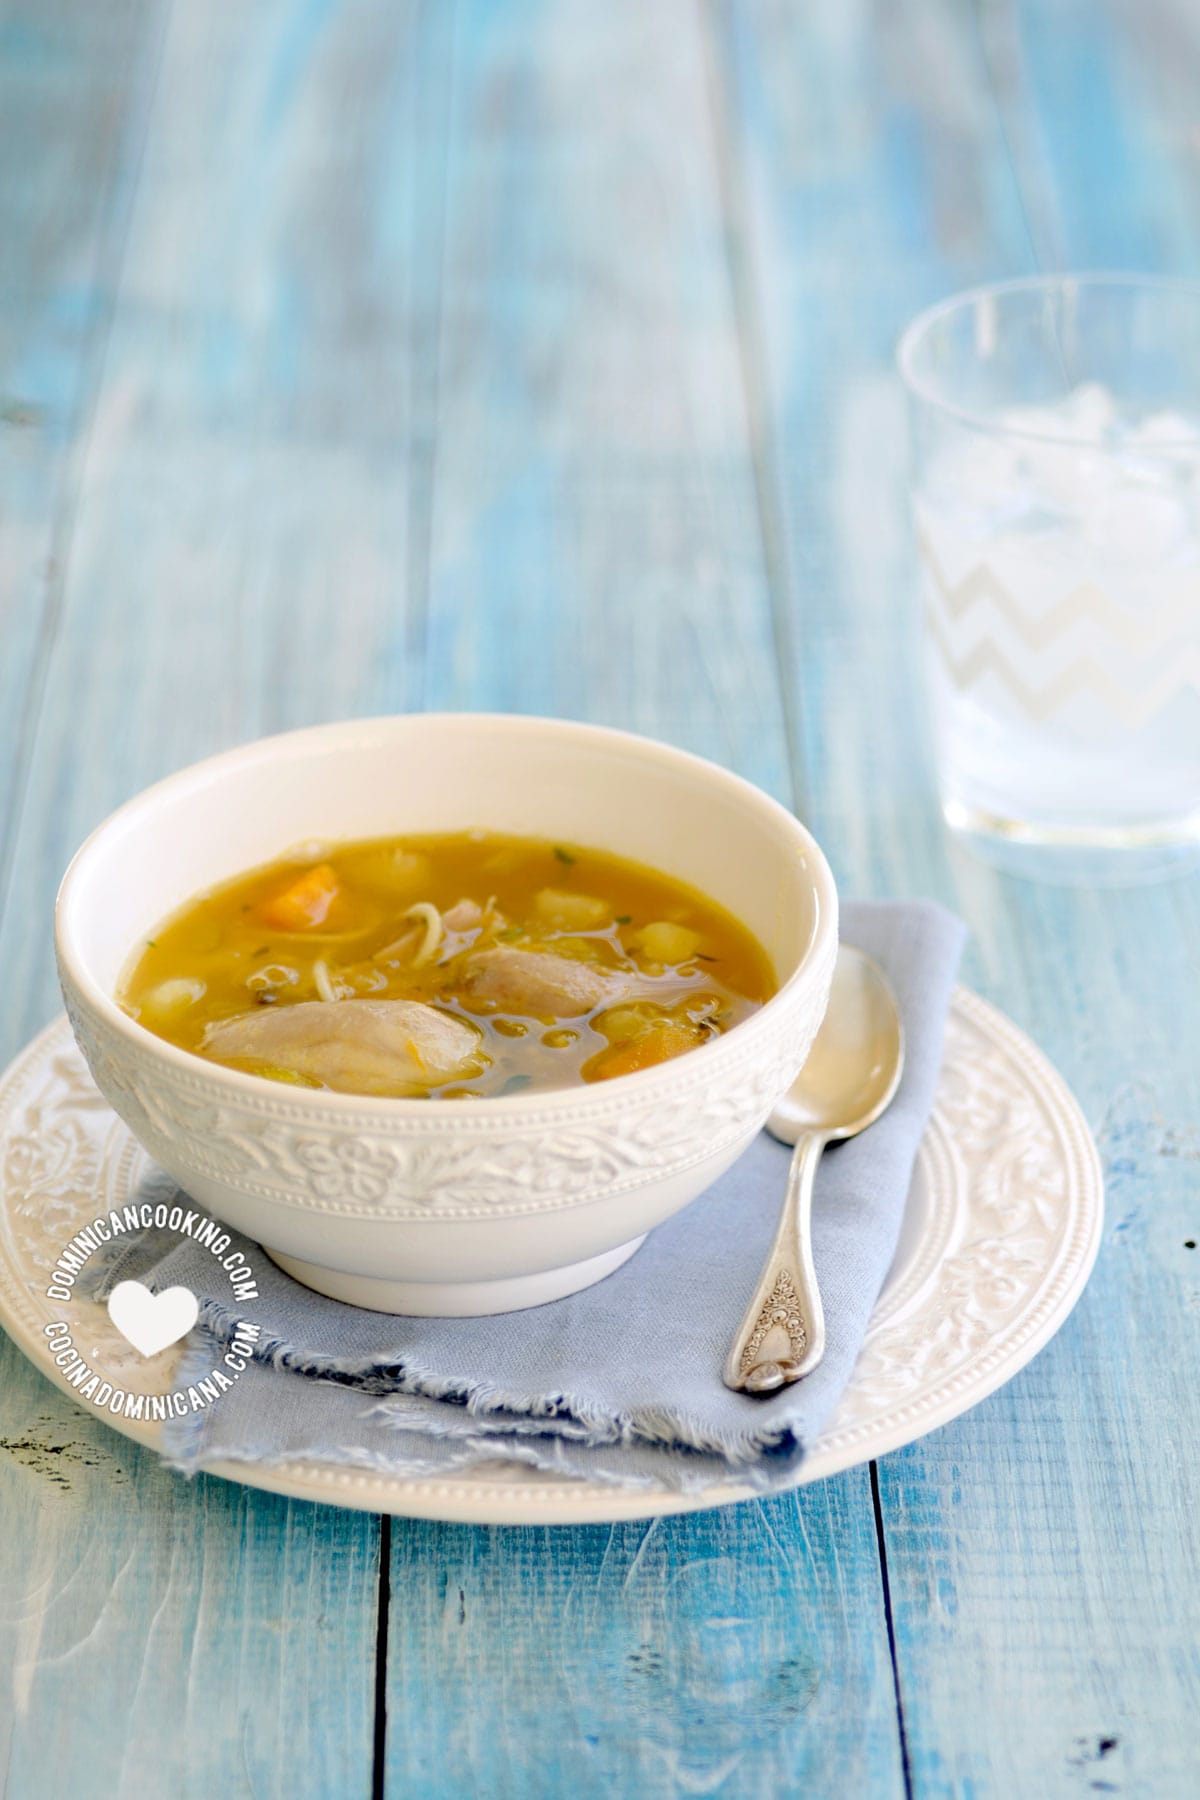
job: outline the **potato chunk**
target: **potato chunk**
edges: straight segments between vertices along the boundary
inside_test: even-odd
[[[165,1020],[191,1006],[201,999],[207,990],[203,980],[179,977],[164,981],[148,992],[142,1003],[143,1014]]]
[[[575,932],[598,929],[612,922],[612,910],[609,903],[595,896],[552,888],[544,888],[537,893],[534,900],[534,911],[539,921],[556,929]]]
[[[417,900],[427,893],[434,879],[432,860],[424,853],[411,851],[399,845],[376,847],[368,852],[356,855],[346,872],[355,886],[385,904],[396,905],[402,900]]]
[[[686,961],[695,954],[703,940],[700,933],[682,925],[666,921],[658,921],[645,926],[637,935],[637,947],[652,961],[665,965],[676,965]]]

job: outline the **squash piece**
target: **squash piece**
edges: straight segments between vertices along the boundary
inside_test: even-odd
[[[285,889],[264,901],[260,908],[260,916],[266,924],[280,930],[294,932],[313,930],[323,924],[339,891],[338,876],[328,862],[312,866]]]
[[[590,1061],[584,1071],[586,1078],[594,1081],[610,1079],[655,1066],[685,1053],[695,1047],[699,1041],[695,1033],[680,1024],[665,1020],[641,1035],[624,1041]]]

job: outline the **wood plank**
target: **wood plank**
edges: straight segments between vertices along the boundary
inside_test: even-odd
[[[715,754],[781,795],[790,792],[761,544],[703,65],[690,8],[673,2],[653,9],[560,6],[462,8],[449,159],[429,600],[427,703],[598,717]]]
[[[756,445],[782,542],[773,599],[789,661],[784,702],[797,723],[806,813],[849,892],[894,895],[927,887],[931,860],[948,886],[940,830],[920,752],[923,732],[912,616],[903,599],[911,584],[908,520],[897,476],[906,465],[906,418],[892,363],[897,334],[911,312],[954,288],[1027,266],[1028,236],[978,52],[956,6],[916,0],[872,16],[859,9],[820,18],[775,0],[749,6],[714,5],[708,9],[714,82],[727,150],[729,202],[740,255],[739,310],[764,404]]]
[[[7,0],[0,8],[0,348],[0,703],[0,889],[12,846],[12,828],[61,599],[63,568],[78,491],[81,444],[94,401],[107,340],[112,294],[156,71],[160,24],[158,0],[118,0],[80,12],[65,0]]]
[[[106,812],[151,779],[236,741],[318,719],[389,710],[406,702],[422,600],[411,599],[409,477],[411,447],[428,441],[421,419],[426,296],[413,294],[414,271],[436,260],[436,214],[414,172],[423,138],[437,139],[448,41],[443,10],[366,4],[300,16],[285,1],[247,13],[239,4],[177,10],[163,47],[160,86],[81,483],[61,625],[38,734],[2,945],[15,973],[3,1030],[15,1049],[57,1003],[45,932],[46,903],[73,847]]]
[[[0,1492],[6,1524],[0,1543],[0,1751],[11,1796],[56,1792],[157,1800],[165,1793],[200,1800],[215,1790],[279,1797],[369,1791],[378,1539],[370,1518],[236,1488],[203,1476],[187,1483],[48,1386],[7,1339],[0,1339],[4,1411],[0,1448]]]
[[[1082,7],[1022,8],[1020,40],[1039,63],[1023,94],[1029,128],[1014,161],[989,89],[1004,86],[962,9],[915,3],[889,9],[883,37],[865,43],[866,14],[820,19],[768,4],[722,10],[717,19],[734,78],[735,131],[743,136],[749,276],[760,299],[771,469],[789,534],[789,605],[801,620],[794,682],[803,695],[811,816],[851,892],[933,892],[964,912],[975,935],[967,972],[1042,1043],[1075,1087],[1106,1154],[1110,1226],[1095,1278],[1074,1319],[1026,1373],[963,1420],[883,1462],[879,1472],[901,1695],[914,1793],[1050,1796],[1111,1785],[1157,1796],[1188,1793],[1196,1770],[1189,1729],[1200,1679],[1195,1517],[1185,1491],[1199,1403],[1189,1377],[1195,1336],[1194,1187],[1200,902],[1194,881],[1116,893],[1058,890],[1000,877],[948,846],[937,820],[926,763],[915,750],[914,573],[905,520],[903,411],[890,368],[891,345],[915,305],[989,275],[1022,273],[1058,239],[1077,263],[1105,261],[1115,243],[1153,253],[1135,202],[1154,181],[1137,167],[1115,185],[1096,172],[1137,154],[1144,133],[1179,158],[1173,193],[1185,193],[1181,126],[1133,105],[1131,63],[1114,49],[1142,35],[1142,12],[1117,7],[1123,31],[1111,38]],[[1076,50],[1106,71],[1097,113],[1095,80],[1081,80]],[[1152,217],[1179,232],[1182,215],[1169,191]],[[993,34],[1010,14],[1002,6],[983,14]],[[1196,72],[1158,79],[1183,94]],[[1026,146],[1050,143],[1056,154],[1032,163]]]
[[[359,4],[339,10],[230,4],[173,9],[116,296],[104,370],[86,435],[71,439],[80,474],[60,615],[36,734],[27,726],[28,773],[0,934],[0,955],[11,978],[2,1028],[10,1051],[57,1005],[48,926],[55,883],[74,845],[104,812],[164,770],[267,728],[402,704],[410,678],[410,457],[429,448],[421,418],[425,326],[411,276],[436,248],[414,173],[423,139],[439,137],[449,15],[440,8]],[[189,1485],[147,1463],[64,1401],[10,1347],[5,1365],[6,1600],[5,1729],[12,1780],[121,1795],[368,1792],[371,1781],[379,1527],[369,1517],[287,1504],[208,1480]],[[45,1470],[71,1465],[73,1499],[47,1494]]]
[[[653,1522],[608,1527],[476,1530],[436,1525],[394,1527],[388,1727],[388,1791],[441,1797],[466,1792],[550,1800],[563,1796],[735,1794],[757,1800],[793,1793],[900,1792],[893,1702],[874,1542],[860,1521],[872,1503],[865,1469],[793,1496]]]
[[[1200,55],[1200,21],[1186,0],[1107,0],[1098,8],[1080,0],[1060,0],[1050,9],[1020,0],[1005,0],[981,12],[981,41],[1041,268],[1106,268],[1195,277],[1200,264],[1195,215],[1200,186],[1195,154],[1195,71]]]
[[[727,257],[705,53],[690,6],[604,7],[554,4],[459,9],[447,175],[428,613],[428,703],[566,712],[652,731],[723,760],[786,796],[791,776]],[[386,1750],[388,1793],[554,1795],[901,1791],[900,1761],[869,1484],[864,1470],[803,1495],[701,1516],[608,1530],[476,1532],[418,1524],[393,1527]]]

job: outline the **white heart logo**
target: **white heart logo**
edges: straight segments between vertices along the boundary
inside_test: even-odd
[[[119,1332],[143,1357],[151,1357],[182,1339],[196,1323],[199,1310],[198,1300],[191,1291],[181,1286],[172,1287],[156,1295],[138,1280],[123,1280],[116,1285],[107,1302],[110,1319]]]

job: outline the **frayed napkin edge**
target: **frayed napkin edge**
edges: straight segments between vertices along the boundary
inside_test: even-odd
[[[539,1461],[532,1439],[593,1449],[644,1446],[683,1453],[678,1477],[647,1477],[646,1486],[662,1480],[684,1491],[710,1484],[722,1474],[761,1491],[784,1484],[805,1457],[807,1446],[790,1425],[760,1425],[718,1438],[695,1414],[651,1407],[620,1414],[568,1393],[524,1394],[439,1375],[423,1366],[389,1359],[371,1363],[355,1357],[302,1357],[287,1342],[267,1336],[254,1345],[253,1360],[265,1368],[353,1390],[379,1403],[369,1411],[386,1416],[388,1400],[410,1395],[460,1408],[461,1427],[449,1420],[428,1434],[463,1439],[463,1461],[503,1460],[499,1446],[520,1440],[522,1452],[508,1457],[562,1474],[571,1473],[547,1450]],[[173,1442],[163,1450],[164,1462],[185,1473],[197,1472],[205,1459],[287,1464],[296,1461],[296,1454],[268,1458],[253,1449],[207,1450],[204,1442],[208,1413],[203,1409],[167,1424]],[[210,1371],[213,1359],[209,1338],[222,1346],[232,1341],[239,1320],[210,1300],[201,1306],[200,1327],[189,1338],[177,1380],[185,1389]],[[413,1462],[365,1455],[362,1465],[398,1475],[431,1472]],[[642,1486],[641,1478],[612,1473],[613,1485]],[[706,1459],[706,1467],[692,1476],[685,1463],[688,1456]],[[577,1480],[610,1479],[580,1471]]]

